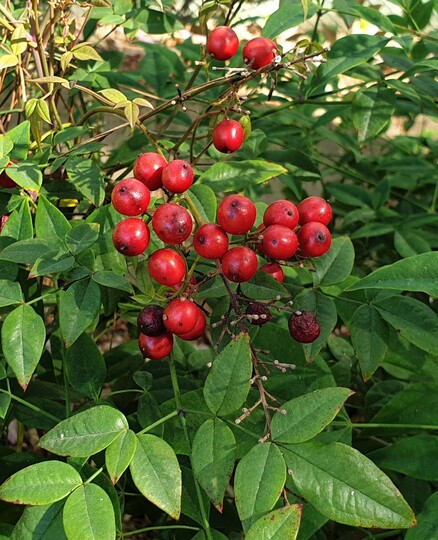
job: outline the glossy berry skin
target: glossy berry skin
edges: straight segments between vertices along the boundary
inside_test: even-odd
[[[304,257],[318,257],[324,255],[330,248],[332,239],[331,238],[331,234],[327,227],[321,223],[317,222],[311,222],[303,225],[300,229],[297,235],[300,249],[300,254]]]
[[[299,223],[303,225],[310,222],[318,222],[327,225],[330,221],[332,217],[332,209],[329,203],[324,198],[313,196],[305,199],[298,204],[299,219]]]
[[[174,245],[184,242],[191,234],[193,227],[193,221],[189,212],[183,207],[174,203],[165,203],[157,209],[152,218],[151,223],[154,231],[161,240],[167,244]]]
[[[218,225],[211,223],[201,225],[196,232],[193,239],[193,246],[196,252],[202,257],[209,259],[214,259],[221,258],[228,249],[229,245],[229,241],[227,233]]]
[[[169,286],[173,286],[179,283],[184,279],[186,271],[186,266],[184,260],[180,254],[170,248],[162,248],[152,253],[148,260],[148,270],[151,277],[160,284]]]
[[[163,334],[167,332],[167,330],[164,324],[163,317],[164,310],[161,306],[152,304],[143,308],[140,313],[137,319],[137,325],[141,333],[151,337],[156,337]]]
[[[256,217],[256,208],[253,202],[245,196],[234,194],[224,198],[219,205],[217,215],[217,219],[220,226],[229,234],[245,234],[253,227]]]
[[[252,302],[248,304],[246,311],[246,315],[250,315],[249,320],[250,324],[259,326],[267,323],[272,317],[271,313],[268,307],[262,304],[256,302]]]
[[[193,182],[194,176],[194,171],[189,163],[183,160],[173,160],[164,167],[162,175],[162,186],[172,193],[182,193],[189,189]]]
[[[267,227],[275,224],[284,226],[290,228],[292,231],[298,225],[299,215],[297,207],[291,202],[287,200],[277,200],[269,205],[264,212],[263,221],[264,225]]]
[[[193,329],[197,321],[198,311],[198,306],[193,302],[184,298],[175,298],[165,307],[163,316],[164,324],[168,330],[177,335],[188,332]]]
[[[252,69],[256,70],[271,63],[274,59],[277,53],[277,46],[272,40],[262,37],[257,37],[247,42],[243,49],[243,58],[245,63],[249,65]]]
[[[178,337],[186,341],[191,341],[200,338],[204,334],[206,327],[206,319],[205,315],[202,310],[198,307],[198,313],[197,320],[193,329],[186,333],[178,334]]]
[[[293,339],[301,343],[311,343],[317,339],[320,334],[320,327],[316,318],[315,314],[309,311],[297,311],[291,315],[288,322],[289,331]]]
[[[223,273],[224,273],[225,277],[231,281],[239,283],[247,281],[253,277],[257,270],[258,264],[257,256],[253,250],[244,246],[236,246],[227,251],[221,260]]]
[[[112,204],[117,211],[123,215],[128,216],[137,216],[146,212],[150,202],[150,190],[141,182],[134,178],[128,178],[117,183],[112,192],[111,197]]]
[[[7,175],[5,169],[0,175],[0,187],[6,188],[8,189],[17,186],[16,182],[14,181]],[[13,163],[18,163],[14,160],[11,160],[6,166],[6,167],[10,167]]]
[[[261,266],[260,270],[270,274],[274,278],[281,283],[284,281],[284,272],[280,265],[278,263],[274,262],[272,263],[267,263]]]
[[[218,26],[209,34],[206,45],[208,53],[213,57],[218,60],[224,61],[232,58],[237,51],[239,46],[239,40],[234,30],[226,26]]]
[[[133,170],[134,177],[142,182],[152,191],[156,190],[162,187],[162,172],[167,163],[167,162],[163,156],[157,153],[152,152],[148,152],[140,155],[134,163]]]
[[[244,141],[244,131],[240,123],[234,120],[227,119],[218,123],[213,130],[212,137],[214,147],[221,153],[232,153],[238,150],[242,145]]]
[[[144,334],[140,334],[139,339],[139,348],[143,356],[152,360],[159,360],[170,354],[173,346],[173,336],[171,332],[167,332],[159,336],[154,337],[152,336],[148,336]]]
[[[125,219],[117,224],[114,229],[112,237],[113,243],[117,251],[126,256],[136,256],[142,254],[148,247],[150,240],[150,232],[147,224],[142,219],[130,217]]]
[[[288,259],[294,255],[298,248],[298,239],[296,233],[289,228],[279,225],[270,225],[263,233],[262,247],[265,254],[272,259],[283,260]]]

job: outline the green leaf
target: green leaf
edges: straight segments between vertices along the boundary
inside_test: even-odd
[[[62,520],[62,516],[65,500],[61,500],[48,505],[32,506],[27,506],[15,526],[10,540],[67,540]]]
[[[352,112],[351,110],[353,125],[357,131],[359,144],[373,139],[388,127],[396,105],[396,98],[395,93],[391,90],[374,86],[363,90],[359,90],[355,95],[352,101]]]
[[[337,442],[327,444],[312,442],[305,442],[300,444],[290,445],[283,452],[290,473],[298,493],[308,501],[320,512],[327,517],[337,522],[357,527],[369,527],[389,529],[408,528],[415,525],[415,516],[401,494],[386,475],[381,471],[367,458],[355,449]]]
[[[104,382],[106,374],[106,367],[104,359],[98,347],[92,338],[88,334],[84,333],[66,350],[64,368],[66,373],[68,382],[73,389],[83,394],[92,399],[97,400]]]
[[[188,194],[201,217],[207,223],[213,223],[216,221],[217,201],[215,193],[209,186],[197,183],[188,190]]]
[[[406,339],[417,347],[430,353],[435,355],[438,350],[438,315],[430,308],[418,300],[405,296],[393,296],[374,303],[382,318]]]
[[[110,101],[115,104],[122,102],[127,101],[127,97],[121,92],[115,89],[109,88],[108,89],[104,89],[99,91],[99,93],[103,95],[104,97]]]
[[[428,498],[421,512],[418,516],[418,524],[415,528],[408,531],[405,537],[405,540],[421,540],[428,539],[433,540],[438,538],[438,492],[436,492]]]
[[[15,374],[20,385],[25,390],[40,359],[43,351],[46,338],[46,332],[44,323],[41,317],[29,305],[20,305],[7,315],[1,330],[1,336],[3,353],[7,362]]]
[[[0,487],[0,499],[17,504],[44,505],[53,503],[64,498],[76,488],[82,484],[82,480],[78,472],[70,464],[54,460],[38,463],[28,466],[14,474],[3,483]]]
[[[363,6],[353,6],[343,5],[341,10],[345,13],[349,13],[355,16],[363,19],[383,30],[391,33],[396,34],[395,29],[389,17],[381,13],[379,9]]]
[[[99,235],[100,225],[93,223],[90,224],[86,223],[81,223],[67,231],[66,230],[65,239],[65,243],[70,252],[74,255],[76,255],[80,253],[94,245],[98,239]]]
[[[246,160],[241,162],[228,161],[215,163],[204,172],[201,175],[198,181],[207,184],[216,192],[240,191],[248,188],[252,186],[266,182],[271,179],[287,172],[285,168],[277,164],[261,160]]]
[[[39,196],[35,220],[35,227],[36,237],[44,241],[54,249],[61,249],[65,247],[64,239],[67,233],[71,230],[71,226],[60,210],[50,202],[47,198],[42,195]]]
[[[130,466],[131,475],[135,485],[146,498],[173,518],[178,519],[180,515],[182,486],[181,477],[181,472],[177,458],[171,446],[163,440],[153,435],[147,434],[138,435],[138,442],[135,454]]]
[[[79,157],[75,157],[69,159],[66,163],[67,174],[69,179],[75,187],[88,201],[96,206],[99,206],[103,203],[105,195],[104,184],[104,178],[99,168],[95,162],[90,159],[84,159]]]
[[[13,142],[8,135],[1,134],[0,137],[0,158],[2,158],[9,155],[12,150],[14,145]]]
[[[291,400],[280,407],[287,413],[283,414],[279,411],[275,413],[272,419],[271,430],[271,436],[273,441],[288,443],[297,443],[306,441],[314,437],[328,426],[339,412],[345,402],[354,392],[347,388],[336,388],[326,388],[314,391]]]
[[[34,277],[41,276],[53,273],[55,274],[68,271],[75,266],[75,258],[67,253],[61,253],[57,250],[50,250],[42,256],[37,259],[30,272],[29,277]]]
[[[93,280],[84,279],[76,282],[71,285],[68,290],[61,295],[59,306],[59,320],[63,338],[67,347],[71,346],[74,342],[95,320],[99,313],[101,302],[101,295],[99,287]]]
[[[252,373],[252,369],[251,354],[249,344],[249,336],[245,333],[240,333],[237,337],[230,342],[221,352],[215,360],[210,371],[207,376],[204,387],[204,397],[207,405],[212,412],[221,416],[226,416],[238,410],[245,401],[250,389],[250,381]]]
[[[32,217],[30,211],[28,199],[23,199],[19,205],[10,215],[2,229],[1,234],[3,236],[8,236],[13,238],[18,241],[30,239],[33,237]]]
[[[116,274],[110,270],[100,270],[92,275],[92,279],[97,283],[105,287],[107,287],[122,290],[132,294],[133,290],[132,286],[127,279],[123,276]]]
[[[330,250],[325,254],[320,257],[312,259],[315,270],[313,274],[312,273],[314,286],[327,286],[340,283],[346,279],[350,274],[353,268],[355,254],[353,244],[347,236],[343,236],[333,239]]]
[[[364,380],[368,381],[383,361],[388,347],[388,329],[387,325],[375,307],[367,304],[362,304],[354,313],[349,328],[354,349],[359,362]]]
[[[291,296],[285,287],[269,274],[263,271],[257,271],[253,278],[249,281],[245,282],[240,285],[242,292],[245,296],[254,300],[267,300],[274,299],[278,296],[285,297]]]
[[[3,249],[0,253],[0,260],[10,261],[12,262],[28,264],[32,264],[48,250],[47,242],[37,239],[32,238],[28,239],[17,241]]]
[[[17,65],[19,61],[19,57],[13,54],[5,54],[0,57],[0,70],[5,69],[9,67],[13,67]]]
[[[137,438],[135,434],[132,430],[128,430],[120,433],[120,434],[107,448],[105,452],[105,462],[108,473],[113,484],[116,484],[131,462],[135,453],[137,445]]]
[[[59,423],[51,430],[40,439],[40,447],[54,453],[62,456],[81,457],[87,457],[99,452],[107,447],[118,437],[120,433],[128,429],[128,424],[124,415],[117,410],[105,405],[100,405],[78,413]]]
[[[0,307],[3,307],[20,303],[23,301],[23,296],[21,288],[20,283],[7,280],[3,279],[0,279]]]
[[[286,480],[286,466],[280,450],[273,443],[263,443],[255,446],[241,459],[236,468],[234,484],[236,507],[245,531],[249,529],[263,514],[271,510],[278,500]]]
[[[392,264],[378,269],[346,289],[350,291],[369,288],[411,291],[420,291],[433,296],[438,296],[438,285],[436,269],[438,268],[438,252],[430,252],[417,255],[403,259]]]
[[[246,540],[296,540],[299,531],[302,512],[302,505],[298,504],[294,504],[273,511],[258,519],[252,526],[245,537]]]
[[[30,122],[26,120],[20,123],[15,127],[8,131],[8,136],[14,144],[10,157],[18,161],[22,161],[26,160],[30,143]]]
[[[308,16],[312,16],[316,11],[316,7],[311,5],[309,1],[303,0],[299,4],[294,0],[282,0],[280,3],[280,8],[273,12],[269,17],[263,29],[263,36],[273,39],[283,32],[301,24]]]
[[[36,165],[30,162],[21,161],[17,164],[12,164],[8,169],[8,176],[13,180],[21,187],[28,190],[34,191],[38,193],[42,184],[42,174]]]
[[[196,433],[193,442],[191,460],[194,473],[199,483],[206,493],[214,505],[220,512],[222,511],[224,494],[234,468],[236,442],[233,433],[226,423],[217,418],[211,418],[206,420],[200,427]]]
[[[99,54],[94,47],[87,45],[80,44],[80,45],[73,48],[72,51],[73,57],[80,61],[91,60],[99,61],[103,61],[102,57]]]
[[[79,486],[69,497],[65,504],[63,512],[63,522],[66,534],[69,540],[111,540],[116,538],[115,516],[113,507],[110,499],[106,492],[96,484],[90,483]]]
[[[430,252],[431,248],[429,242],[426,240],[418,233],[408,229],[402,229],[394,231],[394,246],[398,253],[403,257],[411,257],[423,253]]]

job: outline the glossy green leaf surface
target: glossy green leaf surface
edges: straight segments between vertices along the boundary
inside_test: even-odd
[[[116,484],[123,473],[128,467],[131,462],[136,450],[137,444],[137,438],[135,434],[131,429],[120,433],[120,435],[106,448],[105,455],[105,462],[108,473],[113,484]]]
[[[0,279],[0,307],[3,307],[20,303],[23,299],[23,297],[20,284],[9,280]]]
[[[349,276],[353,267],[354,259],[354,248],[350,238],[344,236],[333,239],[330,249],[327,253],[319,257],[313,259],[313,263],[316,271],[312,274],[313,280],[315,286],[328,286],[341,282]]]
[[[62,516],[65,500],[61,500],[48,505],[32,506],[27,506],[15,526],[11,536],[11,540],[35,540],[36,537],[39,540],[67,540],[62,520]]]
[[[246,536],[246,540],[296,540],[299,530],[302,511],[302,505],[295,504],[275,510],[265,515],[255,522],[249,530]]]
[[[37,238],[44,241],[53,248],[61,248],[65,246],[64,240],[67,233],[71,230],[71,226],[61,211],[55,206],[45,197],[42,195],[38,198],[38,203],[35,220],[35,228]]]

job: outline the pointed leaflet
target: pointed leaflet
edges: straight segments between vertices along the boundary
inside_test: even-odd
[[[329,251],[325,254],[312,260],[315,270],[312,274],[313,280],[315,286],[327,286],[340,283],[349,276],[353,268],[355,254],[353,245],[351,241],[348,237],[344,236],[333,239],[332,244]]]
[[[29,207],[29,203],[27,199],[23,199],[19,205],[15,208],[4,225],[1,232],[2,236],[8,236],[18,241],[20,241],[32,239],[33,233],[32,218]]]
[[[136,450],[137,444],[137,439],[135,433],[130,430],[122,432],[107,448],[105,452],[105,462],[107,470],[113,484],[116,484],[123,473],[128,467],[131,462]]]
[[[55,502],[64,498],[77,487],[82,484],[82,480],[78,472],[70,465],[63,462],[52,460],[31,465],[20,470],[5,481],[0,487],[0,499],[17,504],[44,505]]]
[[[20,284],[17,282],[10,281],[5,279],[0,279],[0,307],[3,307],[11,305],[17,304],[23,301],[23,297]]]
[[[88,223],[82,222],[72,228],[65,235],[65,243],[70,252],[75,255],[93,246],[98,239],[99,235],[100,225],[96,223]],[[77,223],[77,220],[72,223]]]
[[[286,449],[282,450],[290,473],[299,494],[312,504],[317,510],[330,519],[345,524],[358,527],[372,527],[390,529],[411,527],[415,525],[415,515],[391,480],[367,458],[356,450],[341,443],[328,443],[305,442],[300,444],[288,445]]]
[[[202,184],[195,184],[188,190],[187,194],[190,196],[191,202],[196,208],[201,217],[206,223],[216,221],[217,199],[215,193],[210,187]]]
[[[235,438],[231,430],[226,423],[216,417],[205,421],[196,433],[193,441],[192,452],[192,463],[193,471],[199,483],[208,495],[217,509],[222,510],[224,494],[234,467],[236,446]]]
[[[138,435],[138,442],[135,454],[130,466],[130,470],[134,483],[141,493],[150,501],[173,518],[178,519],[180,515],[182,486],[181,477],[181,472],[177,458],[171,446],[163,440],[153,435],[147,434]]]
[[[237,466],[235,476],[234,487],[237,510],[245,531],[249,529],[263,514],[272,510],[280,495],[286,480],[286,466],[282,455],[277,446],[271,443],[265,443],[254,446],[242,459]]]
[[[1,330],[1,336],[3,353],[9,365],[15,374],[20,385],[25,389],[29,382],[42,354],[46,337],[46,332],[44,323],[42,319],[30,306],[25,305],[21,305],[7,315]]]
[[[324,429],[334,418],[337,415],[344,403],[354,392],[346,388],[324,388],[298,397],[282,405],[281,409],[286,410],[286,415],[276,411],[272,419],[271,430],[272,440],[287,443],[297,443],[306,441],[314,437]]]
[[[50,202],[47,198],[42,195],[40,195],[38,199],[38,205],[35,220],[35,229],[37,238],[43,240],[53,249],[61,249],[65,248],[65,236],[71,230],[71,226],[60,210]]]
[[[49,505],[33,506],[27,506],[15,526],[12,534],[10,540],[37,540],[67,540],[62,520],[62,516],[65,500],[61,500]],[[38,530],[38,536],[35,535]]]
[[[295,540],[298,534],[300,525],[302,510],[302,505],[296,504],[277,509],[256,521],[250,529],[245,537],[246,540]]]
[[[69,540],[111,540],[116,538],[115,516],[113,507],[110,498],[102,488],[94,484],[91,483],[79,486],[68,498],[65,504],[63,512],[63,522],[66,534]]]
[[[9,261],[19,263],[32,264],[48,250],[48,245],[43,241],[33,238],[31,238],[15,242],[4,248],[0,253],[0,260]]]
[[[103,405],[99,405],[76,414],[58,424],[41,438],[39,443],[40,447],[62,456],[83,457],[88,457],[104,449],[108,446],[118,437],[120,433],[128,429],[128,424],[124,415],[117,410],[109,406]]]
[[[421,512],[418,516],[418,526],[408,531],[405,537],[405,540],[424,540],[426,539],[430,540],[437,538],[438,528],[438,522],[437,518],[438,514],[438,492],[436,492],[428,498]]]
[[[66,163],[67,174],[70,181],[78,191],[82,193],[88,201],[96,206],[101,206],[105,196],[104,178],[98,166],[90,159],[84,159],[81,157],[71,157]]]
[[[241,333],[224,348],[213,363],[212,367],[206,379],[204,390],[204,397],[207,405],[213,413],[223,416],[229,415],[239,409],[245,401],[249,392],[252,369],[251,354],[249,344],[249,336],[245,333]]]
[[[359,90],[354,96],[352,103],[352,109],[351,111],[353,124],[357,132],[358,140],[360,144],[373,139],[379,135],[388,125],[393,113],[396,102],[395,91],[379,86],[374,86],[363,90]]]

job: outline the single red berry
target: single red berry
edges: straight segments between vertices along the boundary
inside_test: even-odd
[[[316,340],[320,334],[320,327],[316,318],[315,314],[309,311],[297,311],[291,315],[288,322],[289,330],[292,338],[301,343],[310,343]]]
[[[178,335],[192,330],[197,321],[198,311],[198,306],[193,302],[185,298],[174,298],[167,306],[164,310],[163,318],[166,328],[174,334]]]
[[[198,315],[197,320],[193,329],[186,333],[178,334],[178,337],[186,341],[191,341],[200,338],[204,334],[206,327],[206,319],[205,315],[202,310],[198,307]]]
[[[310,222],[303,225],[297,234],[300,250],[300,254],[304,257],[318,257],[323,255],[330,249],[331,243],[331,234],[327,227],[321,223],[317,222]]]
[[[163,187],[172,193],[182,193],[189,189],[193,182],[194,176],[194,172],[190,164],[183,160],[173,160],[163,168],[162,181]]]
[[[239,45],[239,40],[234,30],[226,26],[218,26],[209,34],[206,45],[207,50],[210,55],[216,59],[224,61],[230,59],[237,52]]]
[[[228,249],[229,241],[227,233],[218,225],[211,223],[201,225],[196,232],[193,239],[193,246],[196,252],[201,256],[207,259],[216,259],[222,257]]]
[[[259,325],[258,326],[266,324],[272,317],[271,313],[267,306],[256,302],[252,302],[247,305],[246,314],[251,325],[255,325]]]
[[[272,263],[267,263],[261,266],[260,270],[270,274],[271,275],[278,281],[281,283],[284,281],[284,272],[280,265],[278,263],[274,262]]]
[[[227,251],[222,258],[222,267],[225,277],[234,282],[240,283],[241,282],[247,281],[253,277],[257,270],[258,264],[257,256],[253,250],[244,246],[236,246]]]
[[[263,233],[262,247],[264,252],[268,257],[279,260],[283,260],[288,259],[294,255],[298,248],[298,239],[296,233],[289,228],[282,225],[269,225]]]
[[[152,360],[159,360],[170,354],[173,346],[173,336],[171,332],[167,332],[159,336],[148,336],[144,334],[140,334],[139,339],[139,348],[143,356]]]
[[[254,69],[256,70],[271,63],[277,54],[277,45],[271,40],[264,37],[257,37],[247,42],[243,49],[243,56],[244,62]]]
[[[16,182],[14,181],[7,175],[6,170],[4,170],[0,175],[0,187],[7,188],[12,188],[16,186],[17,186]],[[11,160],[6,166],[6,168],[10,167],[13,164],[17,164],[17,160]]]
[[[153,229],[160,239],[167,244],[174,245],[184,242],[191,234],[193,227],[193,221],[189,212],[183,207],[174,203],[165,203],[157,209],[153,216],[151,221]]]
[[[269,205],[264,212],[263,221],[264,225],[267,226],[276,224],[285,226],[293,230],[298,225],[299,215],[297,207],[291,202],[287,200],[277,200]]]
[[[298,204],[299,219],[299,223],[303,225],[310,222],[318,222],[327,225],[330,221],[332,217],[332,209],[329,203],[323,198],[315,196],[312,196],[305,199]]]
[[[143,308],[138,316],[137,321],[137,325],[141,333],[142,333],[148,336],[155,337],[163,334],[167,331],[163,320],[163,316],[164,310],[161,306],[152,304]]]
[[[213,144],[218,151],[224,153],[232,153],[238,150],[242,145],[244,141],[244,131],[240,123],[234,120],[227,119],[218,123],[213,130],[212,136]]]
[[[233,194],[224,198],[219,205],[217,214],[217,218],[220,226],[229,234],[245,234],[253,227],[256,217],[256,208],[253,202],[245,196]]]
[[[134,163],[133,170],[134,177],[144,183],[151,191],[156,190],[162,187],[162,172],[167,163],[167,162],[163,156],[157,153],[152,152],[148,152],[140,155]]]
[[[162,248],[152,253],[148,260],[148,270],[150,275],[154,280],[163,285],[173,286],[182,281],[186,272],[186,266],[184,260],[180,254],[170,248]]]
[[[150,191],[142,182],[134,178],[128,178],[117,183],[114,188],[111,195],[111,200],[114,207],[118,212],[126,216],[137,216],[143,214],[148,208],[150,200]]]
[[[148,247],[150,240],[150,232],[146,223],[141,218],[132,218],[132,217],[123,220],[115,226],[112,237],[113,243],[117,251],[126,256],[136,256],[142,254]]]

